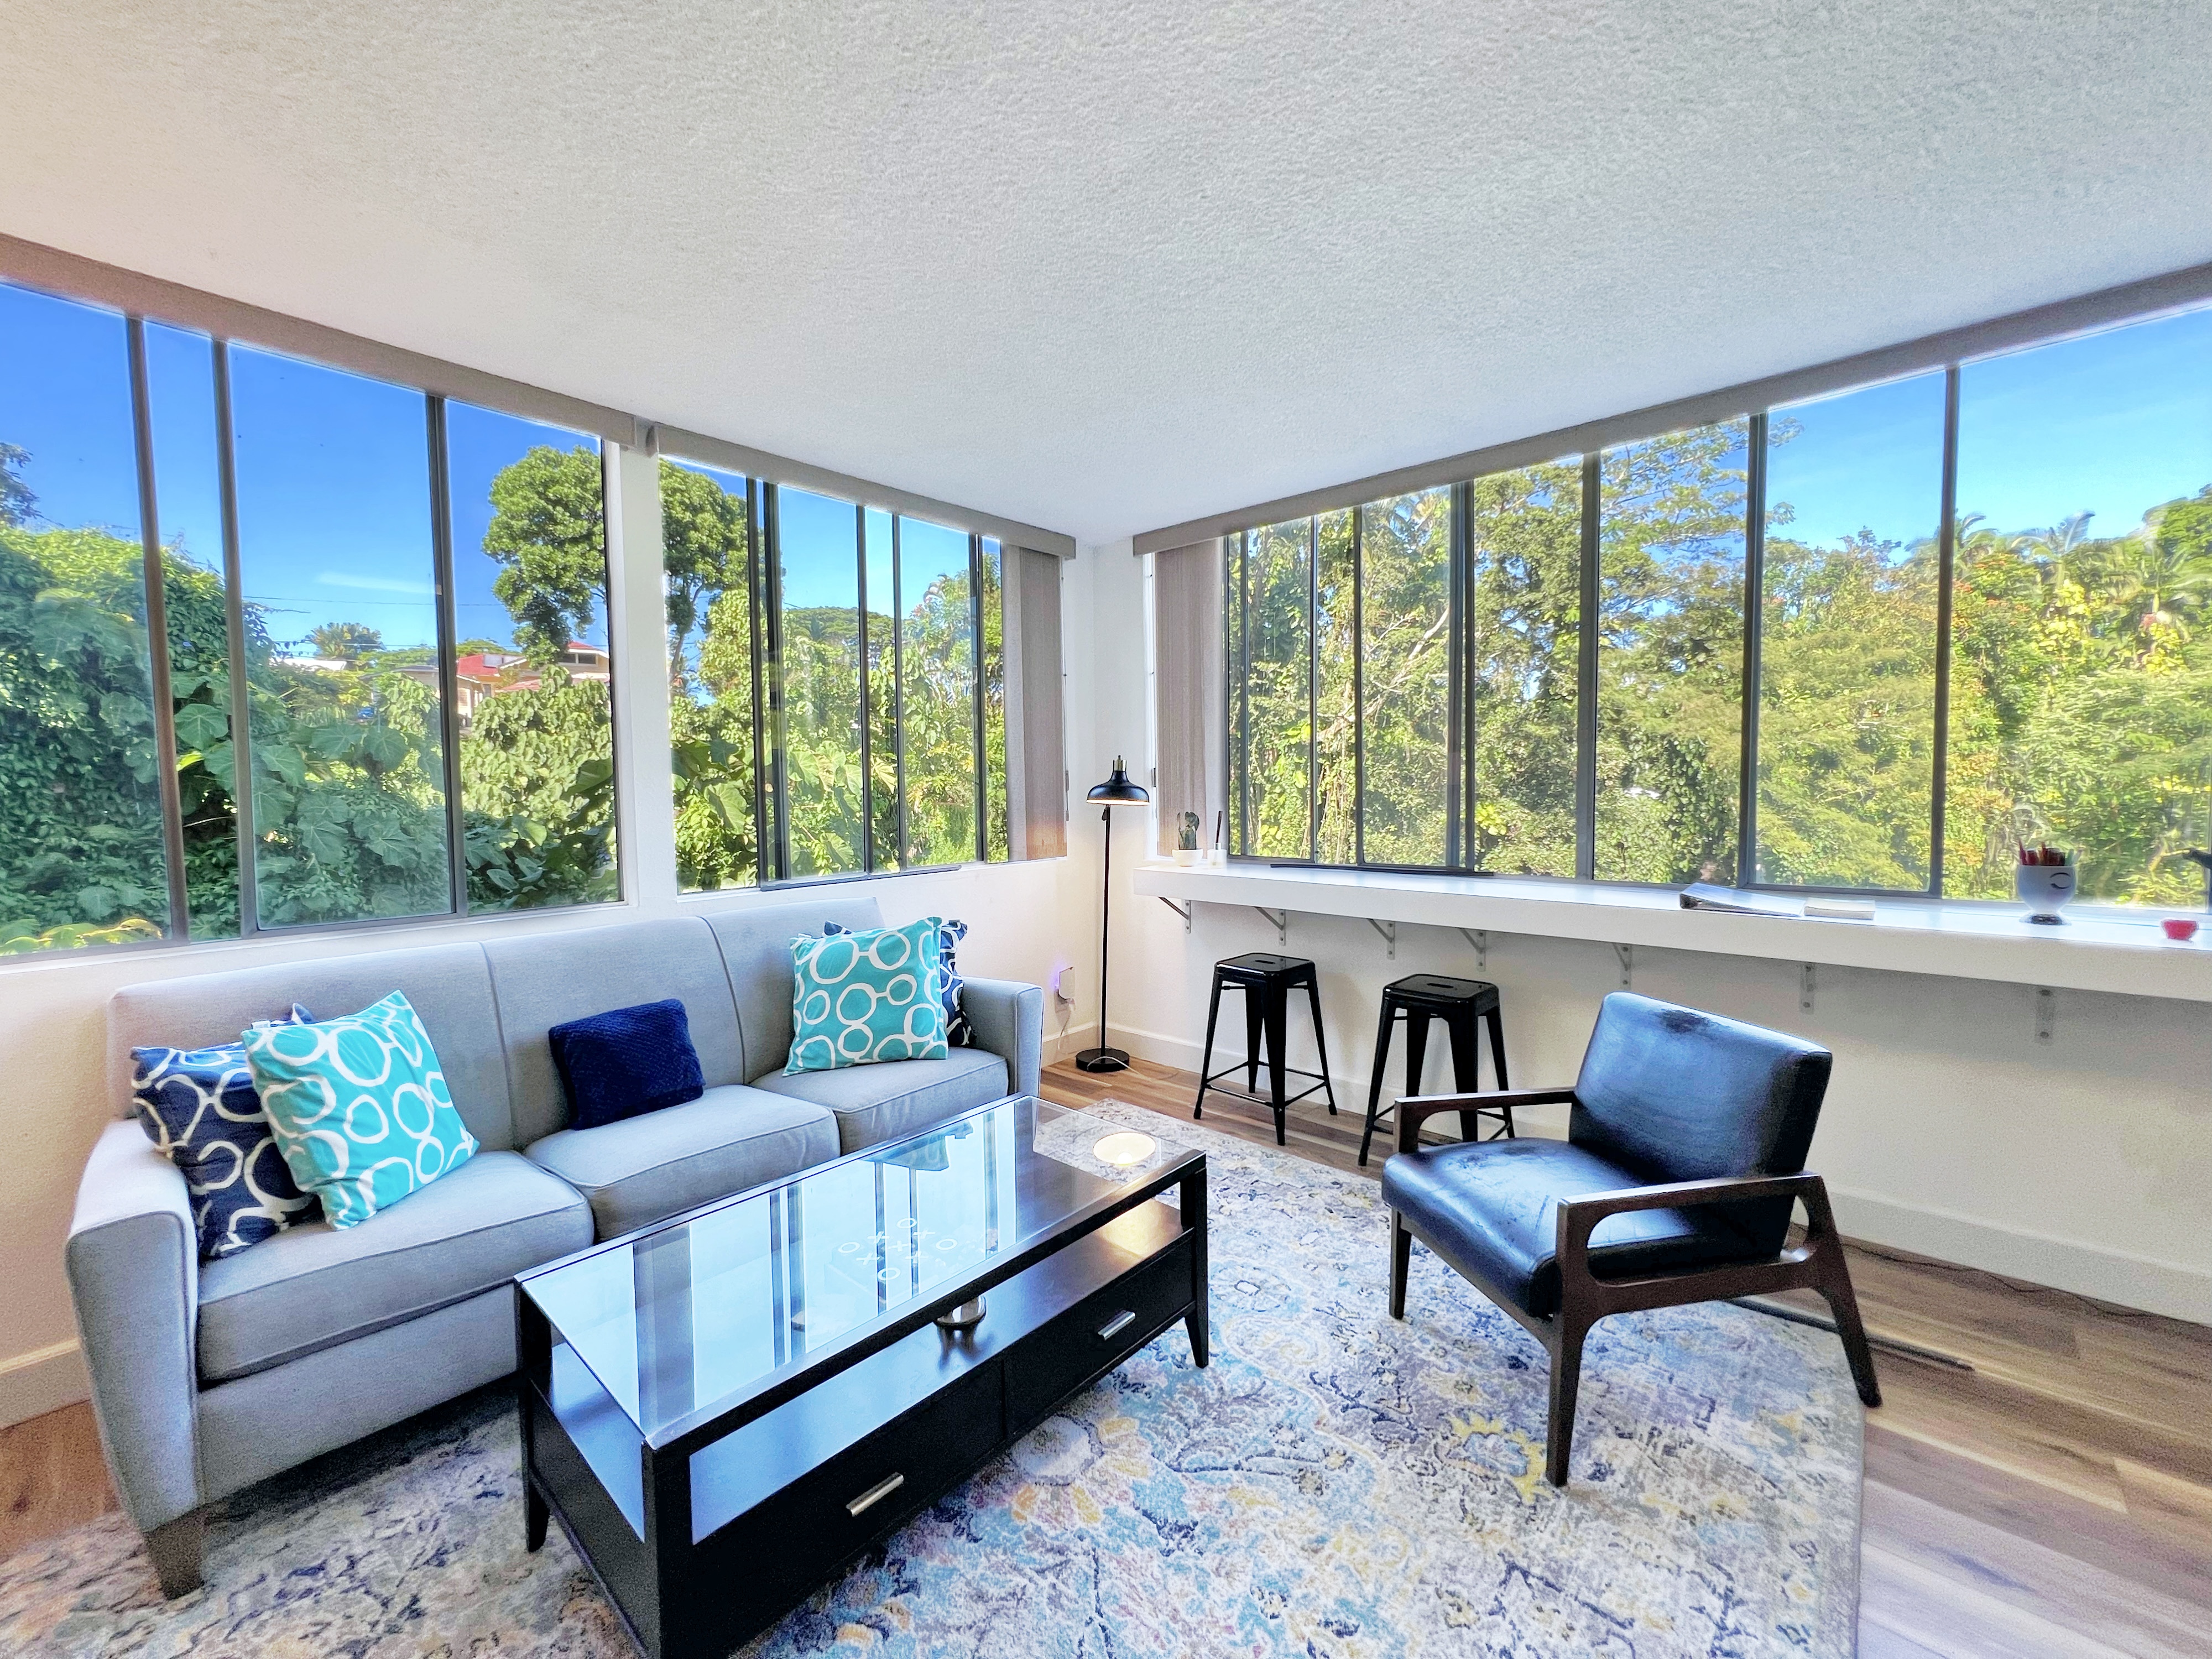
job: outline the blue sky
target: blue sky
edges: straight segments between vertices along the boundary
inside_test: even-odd
[[[390,647],[428,644],[434,637],[423,398],[415,392],[241,347],[233,356],[242,550],[247,596],[269,606],[273,635],[296,640],[323,622],[360,621],[380,629]],[[2075,512],[2094,512],[2093,535],[2131,530],[2148,507],[2212,483],[2212,307],[1966,366],[1962,373],[1959,507],[2004,530],[2042,528]],[[23,473],[46,522],[137,532],[124,327],[119,316],[0,284],[0,439],[31,453]],[[1940,478],[1942,377],[1936,374],[1778,410],[1802,428],[1771,460],[1770,500],[1795,508],[1791,535],[1825,543],[1863,528],[1905,544],[1934,530]],[[204,337],[151,324],[148,348],[161,532],[211,566],[221,558],[210,348]],[[455,404],[448,406],[459,635],[508,639],[512,618],[490,592],[496,565],[480,553],[492,476],[534,444],[596,445],[591,438]],[[852,504],[789,488],[781,495],[785,593],[791,606],[854,603],[857,529]],[[934,575],[965,567],[965,535],[910,519],[900,526],[904,589],[917,598]],[[889,611],[888,514],[871,511],[866,527],[871,609]],[[589,632],[604,643],[605,617]]]

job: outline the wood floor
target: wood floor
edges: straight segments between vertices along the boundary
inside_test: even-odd
[[[1850,1246],[1853,1279],[1871,1333],[1933,1350],[1972,1368],[1960,1369],[1877,1349],[1885,1404],[1867,1417],[1860,1643],[1863,1659],[1925,1659],[1925,1656],[2212,1656],[2212,1330],[1917,1258]],[[1068,1105],[1115,1097],[1188,1121],[1195,1077],[1140,1061],[1131,1073],[1091,1077],[1064,1063],[1048,1068],[1042,1092]],[[1332,1120],[1318,1097],[1292,1108],[1288,1149],[1320,1162],[1356,1171],[1360,1120],[1348,1109]],[[1212,1128],[1272,1146],[1273,1121],[1266,1109],[1209,1095],[1205,1121]],[[1365,1173],[1378,1176],[1384,1134]]]
[[[1971,1370],[1877,1352],[1886,1403],[1867,1419],[1861,1651],[1865,1659],[1924,1659],[1924,1656],[2212,1656],[2212,1330],[2003,1280],[1987,1273],[1853,1247],[1852,1271],[1871,1331],[1947,1354]],[[78,1405],[0,1431],[0,1557],[114,1507],[87,1407]],[[1188,1121],[1194,1078],[1140,1061],[1133,1072],[1096,1079],[1060,1064],[1048,1069],[1043,1092],[1069,1105],[1115,1097]],[[1349,1111],[1332,1121],[1317,1098],[1294,1108],[1290,1148],[1341,1169],[1355,1169],[1358,1121]],[[1206,1120],[1212,1128],[1272,1145],[1272,1121],[1263,1110],[1224,1100],[1209,1102]]]

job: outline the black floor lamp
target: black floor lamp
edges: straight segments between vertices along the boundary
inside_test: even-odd
[[[1107,1042],[1106,1001],[1109,933],[1110,922],[1110,867],[1114,808],[1148,805],[1150,793],[1127,776],[1123,758],[1118,755],[1110,777],[1088,792],[1087,800],[1102,805],[1105,841],[1102,889],[1100,1047],[1080,1051],[1075,1058],[1078,1068],[1089,1073],[1126,1070],[1130,1063],[1127,1052],[1105,1045]]]

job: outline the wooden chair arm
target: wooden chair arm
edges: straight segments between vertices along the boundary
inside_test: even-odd
[[[1396,1152],[1408,1152],[1416,1149],[1419,1125],[1430,1117],[1446,1112],[1484,1109],[1517,1108],[1571,1102],[1574,1097],[1572,1088],[1498,1091],[1474,1093],[1402,1097],[1396,1103],[1397,1125]]]
[[[1561,1274],[1590,1277],[1588,1264],[1589,1243],[1595,1226],[1612,1215],[1662,1208],[1683,1208],[1717,1203],[1781,1199],[1806,1203],[1811,1236],[1824,1236],[1834,1231],[1824,1182],[1816,1173],[1802,1172],[1780,1176],[1723,1177],[1590,1194],[1559,1201],[1555,1251]]]

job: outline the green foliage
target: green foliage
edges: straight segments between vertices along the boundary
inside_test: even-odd
[[[374,628],[355,623],[325,623],[310,631],[309,636],[314,656],[327,659],[340,659],[353,666],[362,659],[385,653],[381,633]]]
[[[614,779],[609,688],[602,682],[570,680],[556,668],[540,688],[514,690],[480,702],[460,756],[466,823],[464,841],[472,912],[609,901],[619,896],[614,854]]]
[[[587,444],[565,452],[546,446],[537,446],[495,475],[489,493],[495,510],[481,550],[502,566],[493,590],[516,620],[515,645],[534,665],[554,662],[570,643],[590,634],[605,593],[605,501],[601,456]]]

